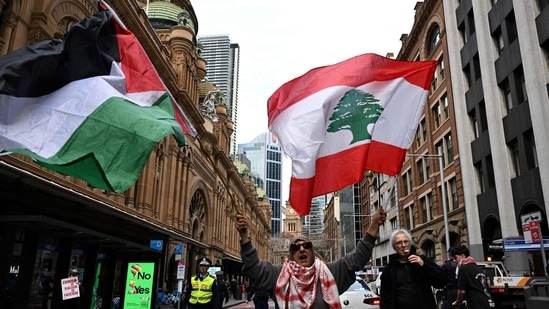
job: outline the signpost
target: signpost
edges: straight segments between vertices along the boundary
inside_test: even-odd
[[[524,237],[526,243],[540,243],[541,254],[543,261],[543,265],[545,276],[548,276],[547,269],[547,262],[545,254],[544,244],[543,237],[541,230],[539,227],[539,222],[541,222],[542,216],[541,211],[535,211],[537,212],[528,213],[521,216],[522,225]]]

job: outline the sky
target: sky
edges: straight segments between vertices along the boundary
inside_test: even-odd
[[[238,102],[237,143],[247,143],[259,134],[268,131],[267,100],[281,85],[304,74],[313,68],[334,64],[364,53],[374,53],[384,56],[390,53],[397,55],[401,46],[400,36],[410,32],[413,25],[416,0],[343,0],[335,1],[313,0],[191,0],[198,22],[198,36],[228,34],[232,43],[238,43],[240,48]],[[283,181],[282,196],[283,204],[288,198],[291,173],[291,159],[285,155],[283,159]]]

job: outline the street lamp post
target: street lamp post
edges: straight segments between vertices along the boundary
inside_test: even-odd
[[[414,157],[420,157],[429,159],[433,159],[438,158],[439,162],[440,172],[441,185],[442,197],[442,202],[444,222],[445,229],[446,259],[448,259],[448,255],[447,251],[450,247],[450,240],[448,226],[447,200],[446,195],[447,194],[444,179],[443,160],[442,147],[438,146],[438,155],[419,154],[417,155],[411,154],[407,154],[407,156]]]

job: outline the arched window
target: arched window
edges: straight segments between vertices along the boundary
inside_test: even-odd
[[[440,41],[440,29],[438,25],[435,25],[431,31],[430,33],[429,40],[429,46],[428,51],[430,55],[434,50]]]
[[[423,250],[425,255],[429,258],[433,260],[435,260],[436,256],[435,250],[435,246],[434,242],[430,240],[426,240],[423,244],[422,246],[422,250]]]

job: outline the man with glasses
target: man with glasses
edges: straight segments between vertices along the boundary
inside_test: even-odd
[[[380,207],[374,215],[365,236],[358,242],[355,250],[336,261],[327,263],[316,256],[313,244],[306,236],[295,237],[290,244],[289,258],[282,265],[259,259],[257,250],[251,243],[247,220],[245,216],[240,213],[236,213],[236,228],[240,235],[241,243],[241,256],[244,264],[243,270],[255,283],[257,288],[269,291],[274,291],[275,303],[281,308],[341,308],[339,294],[347,290],[351,284],[355,282],[356,278],[355,272],[360,270],[369,262],[375,242],[379,227],[386,221],[386,212]]]
[[[381,276],[381,287],[380,291],[381,301],[380,309],[387,309],[407,308],[436,309],[437,307],[432,288],[443,288],[446,283],[446,278],[441,267],[432,260],[423,255],[417,255],[415,246],[410,232],[404,229],[399,229],[392,232],[390,239],[390,244],[396,252],[389,257],[389,262],[385,267]]]

